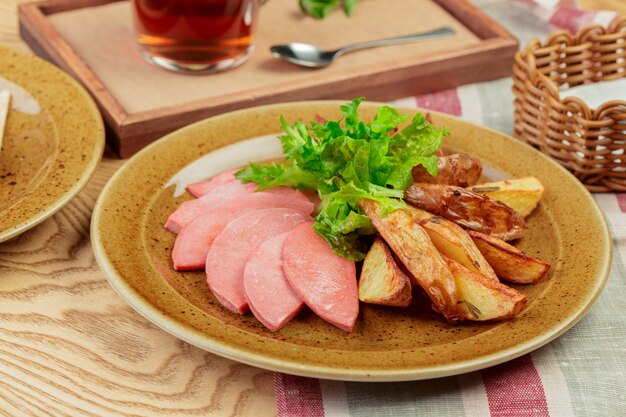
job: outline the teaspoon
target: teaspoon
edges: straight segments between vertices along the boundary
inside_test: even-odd
[[[454,29],[447,27],[443,27],[431,31],[391,38],[384,39],[351,44],[335,50],[328,51],[321,49],[316,46],[309,44],[295,42],[284,45],[276,45],[271,47],[270,50],[273,56],[290,62],[302,66],[314,68],[322,68],[328,66],[337,58],[346,53],[364,49],[382,46],[408,43],[416,41],[438,38],[451,35],[455,33]]]

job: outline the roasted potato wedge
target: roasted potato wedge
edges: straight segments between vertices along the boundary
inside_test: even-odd
[[[383,240],[379,237],[377,237],[367,254],[364,260],[358,285],[359,293],[359,300],[366,303],[376,304],[389,306],[406,307],[410,305],[412,298],[412,288],[409,278],[400,269],[396,263],[389,249]]]
[[[532,284],[537,282],[544,278],[550,267],[550,265],[540,260],[527,255],[515,247],[499,239],[477,232],[469,231],[469,234],[480,251],[492,267],[499,278],[506,281],[519,284]]]
[[[477,158],[467,154],[460,153],[446,156],[439,156],[438,161],[438,168],[437,175],[433,177],[426,170],[423,166],[419,165],[413,168],[412,173],[414,181],[420,183],[443,184],[467,187],[476,184],[480,179],[482,172],[482,162]]]
[[[362,199],[359,203],[361,208],[371,221],[373,225],[408,271],[415,284],[421,287],[432,301],[433,309],[441,313],[451,322],[457,322],[460,318],[457,307],[456,287],[454,279],[442,257],[437,250],[424,230],[405,209],[396,210],[382,217],[379,204],[373,200]]]
[[[469,188],[469,190],[488,196],[503,203],[519,213],[523,217],[527,217],[537,206],[544,192],[544,188],[540,181],[534,177],[526,177],[524,178],[506,180],[481,184]]]
[[[411,207],[409,209],[412,216],[425,230],[438,251],[443,255],[456,261],[469,269],[486,277],[497,281],[498,279],[493,269],[479,250],[473,240],[463,228],[452,222],[419,209]]]
[[[456,283],[458,299],[458,308],[464,319],[475,321],[498,320],[507,319],[513,317],[523,309],[527,300],[525,295],[514,289],[469,270],[459,263],[448,258],[444,257]]]
[[[405,190],[405,199],[408,203],[454,222],[467,229],[474,230],[506,240],[511,240],[523,237],[526,229],[526,224],[520,214],[502,203],[481,194],[470,191],[460,187],[446,185],[414,183]]]

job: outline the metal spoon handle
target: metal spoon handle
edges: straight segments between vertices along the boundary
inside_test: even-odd
[[[342,55],[348,52],[364,49],[382,46],[408,43],[420,40],[424,40],[446,36],[454,34],[456,32],[450,27],[443,27],[426,32],[425,32],[397,37],[371,41],[361,42],[348,45],[334,51],[337,56]]]

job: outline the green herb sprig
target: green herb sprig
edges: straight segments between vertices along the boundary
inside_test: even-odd
[[[346,15],[352,15],[356,6],[357,0],[300,0],[299,3],[301,10],[305,13],[317,19],[322,19],[343,4],[343,9]]]
[[[300,121],[290,125],[281,116],[281,127],[286,134],[279,137],[286,160],[268,165],[252,164],[236,173],[236,177],[245,182],[253,181],[258,184],[260,190],[281,186],[318,190],[321,202],[314,227],[318,234],[326,240],[337,254],[351,260],[362,260],[367,250],[370,235],[375,233],[373,226],[357,205],[362,197],[380,202],[383,215],[396,209],[406,207],[403,198],[404,190],[412,183],[412,167],[422,164],[433,177],[437,172],[437,159],[435,152],[439,149],[443,137],[448,135],[446,128],[438,129],[426,121],[420,112],[411,117],[401,115],[397,109],[389,106],[380,107],[371,123],[364,122],[357,108],[364,98],[358,98],[340,107],[343,117],[339,120],[332,120],[321,123],[312,122],[309,126]],[[409,124],[397,133],[393,134],[398,126],[410,120]]]

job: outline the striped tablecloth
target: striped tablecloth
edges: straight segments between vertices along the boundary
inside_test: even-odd
[[[531,353],[506,363],[479,371],[458,376],[425,381],[390,383],[358,383],[321,380],[276,373],[274,379],[279,416],[508,416],[592,416],[605,417],[626,415],[626,273],[624,261],[626,257],[626,194],[595,194],[595,199],[605,214],[613,234],[614,256],[611,273],[605,290],[585,317],[570,330],[553,342]],[[612,11],[582,11],[573,1],[561,2],[557,0],[473,0],[476,4],[518,37],[522,46],[535,37],[542,39],[555,29],[565,29],[573,32],[589,23],[609,24],[617,15]],[[397,100],[396,105],[419,107],[442,111],[511,134],[513,121],[511,82],[509,78]]]

